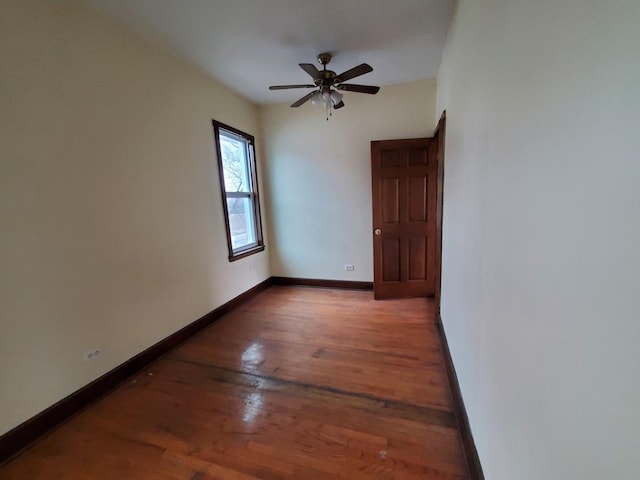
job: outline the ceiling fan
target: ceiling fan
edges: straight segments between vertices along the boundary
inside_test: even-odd
[[[291,107],[298,107],[310,100],[315,104],[324,104],[327,112],[327,119],[331,112],[331,108],[336,109],[340,109],[345,105],[342,99],[343,95],[339,91],[346,91],[371,94],[375,94],[379,91],[380,87],[367,85],[349,84],[344,82],[373,71],[373,69],[370,65],[363,63],[344,72],[338,75],[333,71],[327,69],[327,65],[333,56],[329,53],[322,53],[318,55],[317,60],[324,68],[320,71],[312,64],[304,63],[298,64],[302,69],[313,78],[314,84],[283,85],[269,86],[269,90],[279,90],[301,88],[318,88],[309,93],[291,105]]]

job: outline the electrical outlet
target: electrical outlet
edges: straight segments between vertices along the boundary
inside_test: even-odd
[[[84,356],[84,360],[87,361],[91,361],[101,356],[102,352],[100,348],[96,348],[85,353]]]
[[[348,271],[354,271],[355,268],[354,265],[350,264],[346,264],[345,266],[345,270]]]

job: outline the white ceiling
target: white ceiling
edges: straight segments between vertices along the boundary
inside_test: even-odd
[[[386,85],[436,77],[442,50],[450,24],[455,0],[131,0],[86,0],[92,5],[120,19],[134,29],[191,61],[226,85],[258,103],[292,102],[307,92],[302,90],[268,91],[268,85],[306,83],[311,79],[298,67],[297,63],[317,63],[316,54],[327,51],[335,55],[328,68],[339,73],[361,63],[368,63],[374,68],[373,72],[357,78],[353,83]]]

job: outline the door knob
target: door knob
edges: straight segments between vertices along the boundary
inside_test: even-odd
[[[378,228],[374,230],[374,234],[377,236],[381,235],[382,231],[381,233],[381,229]]]

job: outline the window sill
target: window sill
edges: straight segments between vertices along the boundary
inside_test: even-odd
[[[229,256],[229,261],[232,262],[263,251],[264,251],[265,247],[264,245],[257,245],[259,246],[252,247],[245,250],[240,251]]]

